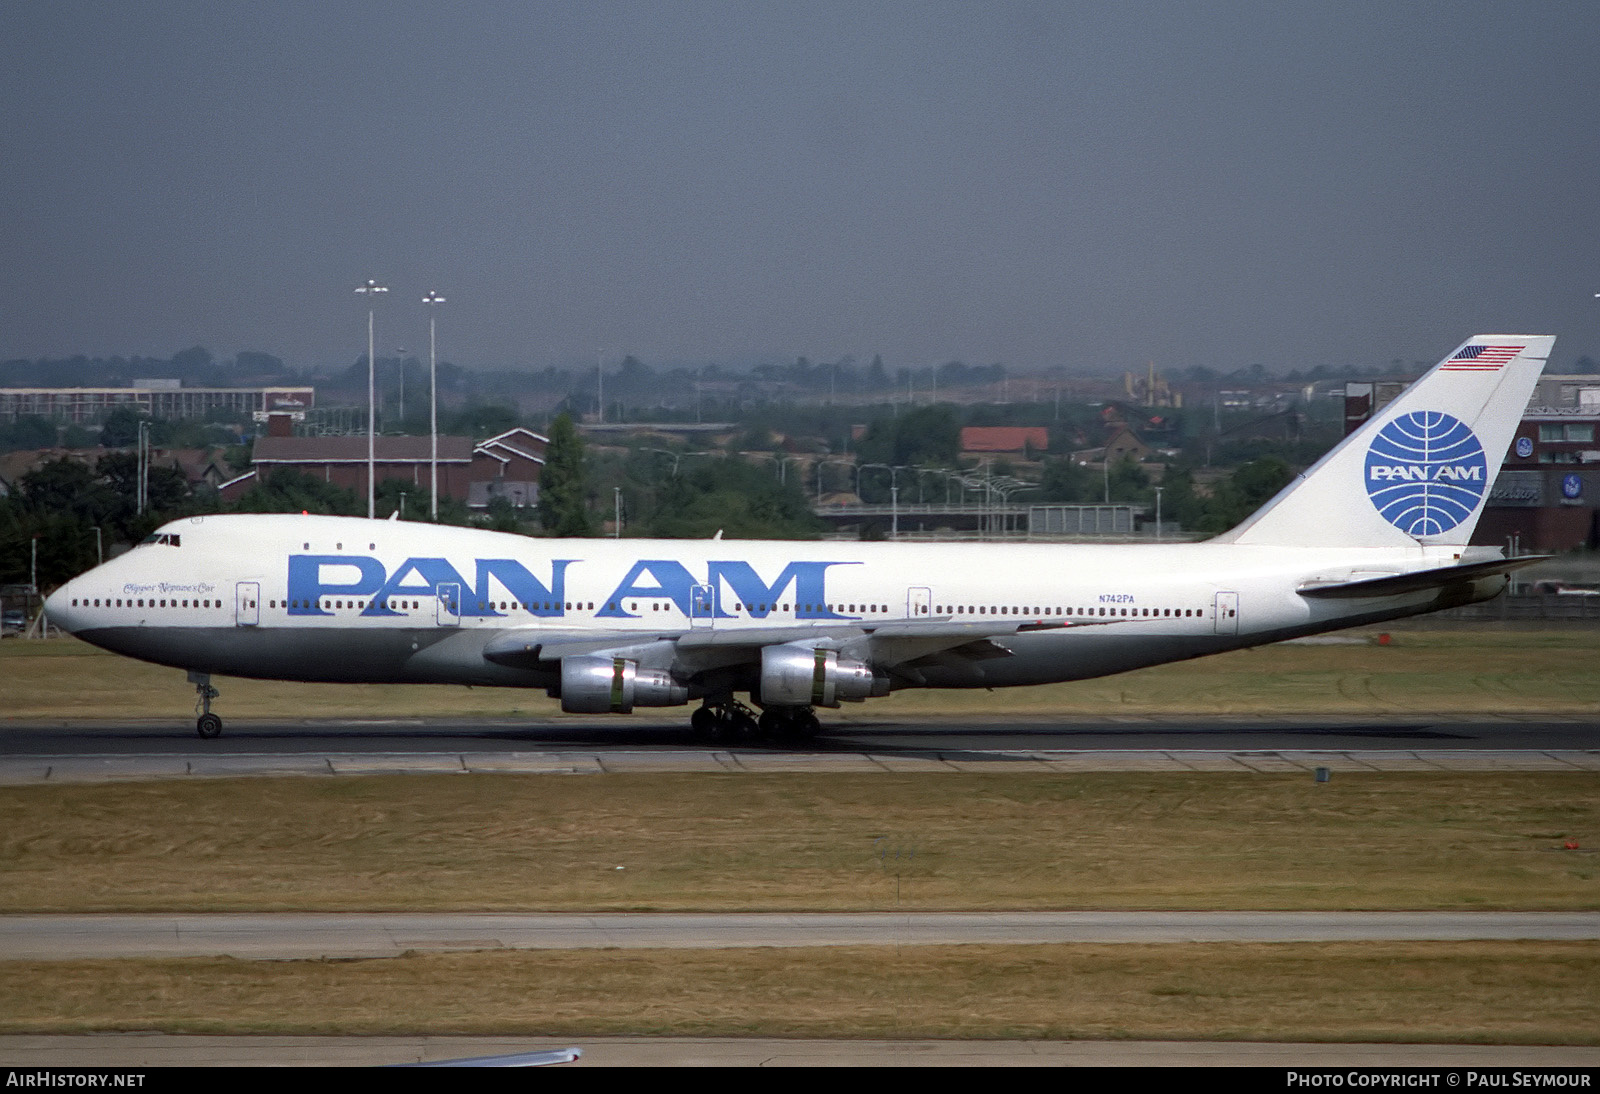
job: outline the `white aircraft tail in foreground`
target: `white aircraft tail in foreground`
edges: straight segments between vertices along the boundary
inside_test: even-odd
[[[1469,340],[1244,522],[1213,542],[1303,547],[1465,547],[1555,339],[1486,335]]]
[[[299,681],[444,683],[544,688],[566,711],[600,713],[701,702],[691,721],[707,735],[807,735],[819,728],[815,711],[908,688],[994,688],[1080,679],[1461,605],[1498,596],[1513,569],[1531,562],[1467,544],[1553,342],[1550,336],[1483,335],[1472,337],[1236,529],[1201,544],[1086,545],[536,539],[482,530],[342,517],[251,515],[194,517],[164,525],[139,548],[71,580],[50,596],[46,608],[55,624],[105,649],[188,670],[204,705],[198,732],[215,737],[222,723],[210,710],[212,674]]]

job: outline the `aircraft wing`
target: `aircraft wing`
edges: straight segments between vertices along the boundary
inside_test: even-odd
[[[578,656],[645,645],[669,640],[674,636],[644,632],[576,632],[527,627],[504,630],[485,644],[481,653],[486,660],[511,667],[530,667],[538,662],[554,662],[568,656]]]
[[[678,653],[691,657],[713,653],[720,664],[742,660],[745,654],[755,661],[762,647],[807,642],[836,648],[886,667],[942,650],[991,648],[987,641],[1025,632],[1106,625],[1114,621],[1076,623],[1030,620],[1003,623],[997,619],[970,622],[944,618],[873,623],[856,621],[749,628],[709,628],[670,632],[592,632],[556,631],[533,627],[506,630],[483,646],[483,656],[494,663],[522,667],[579,656],[625,650],[660,643],[671,643]]]

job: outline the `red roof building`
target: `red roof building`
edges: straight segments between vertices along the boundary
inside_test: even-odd
[[[1023,454],[1030,450],[1041,454],[1049,449],[1048,429],[1044,427],[966,427],[961,430],[961,449],[966,452],[985,453],[1010,453]]]

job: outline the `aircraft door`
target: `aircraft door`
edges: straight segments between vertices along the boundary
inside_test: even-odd
[[[692,587],[690,601],[690,620],[691,628],[710,628],[714,626],[715,616],[715,591],[710,584],[700,584]]]
[[[931,601],[931,589],[924,587],[910,587],[907,592],[907,618],[913,620],[930,616],[932,608]]]
[[[1238,594],[1234,592],[1218,592],[1215,597],[1215,634],[1238,634]]]
[[[236,587],[236,626],[259,626],[259,595],[260,585],[256,582],[237,582]]]
[[[460,585],[453,583],[442,583],[436,587],[436,623],[441,626],[459,626],[461,619]]]

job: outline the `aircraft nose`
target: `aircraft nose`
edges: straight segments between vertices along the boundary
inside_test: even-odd
[[[44,606],[45,615],[50,624],[70,633],[73,631],[74,621],[71,607],[74,583],[69,581],[59,587],[46,598]]]

